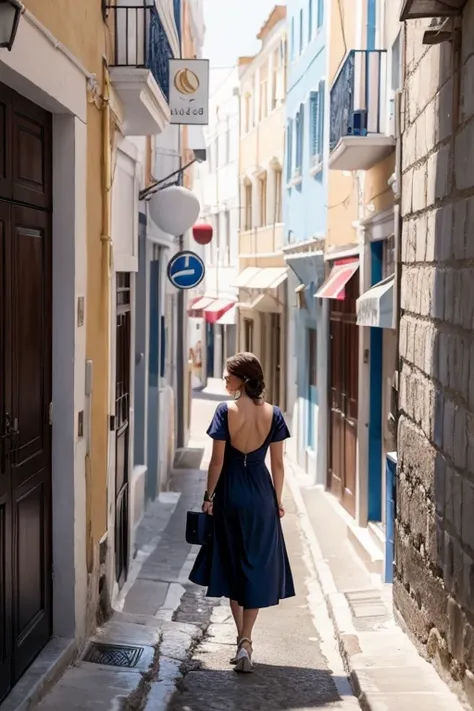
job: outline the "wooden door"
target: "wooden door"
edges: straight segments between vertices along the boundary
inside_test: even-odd
[[[116,326],[116,393],[115,416],[116,447],[115,474],[116,507],[115,512],[115,554],[116,578],[120,589],[126,581],[128,570],[129,536],[129,461],[130,417],[131,321],[131,298],[130,273],[117,273],[116,278],[117,288],[116,301],[117,305]]]
[[[51,116],[6,87],[0,84],[0,701],[25,671],[51,636],[52,613],[51,500],[51,434],[50,427],[52,318],[51,295],[52,286],[51,267]]]
[[[330,323],[330,361],[329,402],[329,450],[328,487],[351,515],[355,517],[357,455],[358,370],[358,330],[356,319],[355,303],[358,296],[358,278],[356,273],[347,286],[345,300],[331,302]]]

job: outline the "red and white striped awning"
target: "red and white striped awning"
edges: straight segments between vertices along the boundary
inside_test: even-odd
[[[227,299],[215,299],[208,305],[204,309],[204,316],[205,320],[209,323],[215,323],[219,321],[223,315],[231,309],[235,305],[235,301],[230,301]]]
[[[315,295],[315,298],[325,298],[339,300],[344,300],[345,296],[345,287],[359,268],[359,260],[353,260],[351,261],[345,261],[334,265],[329,276]]]

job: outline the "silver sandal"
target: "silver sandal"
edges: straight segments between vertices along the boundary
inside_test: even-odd
[[[252,641],[247,638],[241,638],[239,642],[234,669],[235,673],[253,673],[252,656]],[[244,643],[248,643],[250,645],[250,649],[248,650],[244,647]]]

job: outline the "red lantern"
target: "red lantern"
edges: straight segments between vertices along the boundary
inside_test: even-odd
[[[196,224],[192,229],[194,238],[197,243],[201,245],[205,245],[209,243],[212,239],[213,235],[213,226],[202,222],[202,224]]]

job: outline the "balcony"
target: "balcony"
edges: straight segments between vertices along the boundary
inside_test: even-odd
[[[381,161],[393,151],[395,146],[395,137],[389,134],[388,108],[387,83],[387,54],[385,50],[352,50],[348,54],[332,86],[330,93],[330,142],[329,169],[343,171],[368,170]]]
[[[136,0],[135,6],[114,6],[109,8],[109,23],[112,33],[114,46],[110,72],[112,84],[123,105],[123,121],[122,130],[125,135],[155,135],[161,133],[168,124],[170,119],[168,100],[169,92],[169,59],[173,57],[172,48],[156,7],[155,0],[142,0],[140,5]]]

